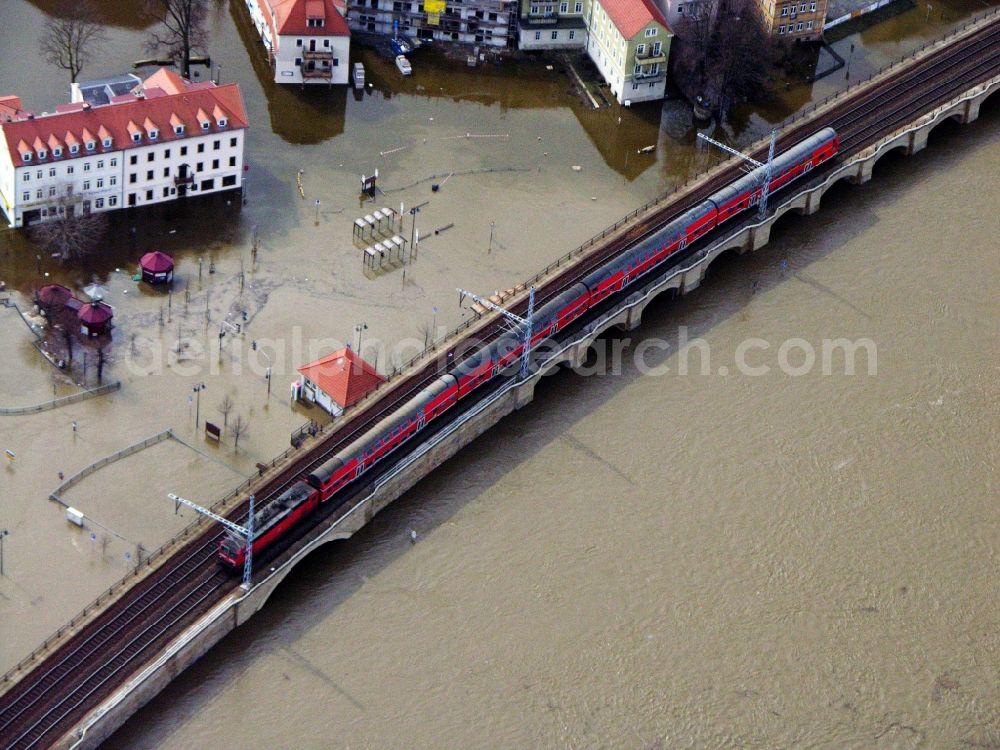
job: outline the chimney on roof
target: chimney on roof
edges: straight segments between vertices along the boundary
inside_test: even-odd
[[[82,106],[83,111],[84,110],[88,110],[92,107],[91,106],[89,102],[84,102]]]

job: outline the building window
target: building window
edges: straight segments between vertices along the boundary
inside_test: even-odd
[[[22,200],[25,201],[29,201],[30,199],[30,191],[24,191],[22,195]]]
[[[200,162],[196,164],[196,171],[198,172],[202,172],[203,170],[203,164],[204,163]]]
[[[205,144],[203,143],[199,143],[197,147],[197,152],[199,153],[203,153],[205,149]]]
[[[131,155],[130,158],[130,165],[136,165],[137,163],[137,155]]]
[[[641,43],[639,45],[638,43],[636,50],[636,54],[639,56],[643,56],[645,53],[645,48],[646,50],[645,44]]]
[[[530,8],[530,13],[536,16],[539,12],[539,6],[537,5],[532,5]]]
[[[97,198],[95,201],[95,208],[99,209],[104,207],[104,199],[102,198]]]
[[[236,165],[236,158],[237,157],[233,156],[229,158],[229,166],[231,167],[235,167]]]
[[[634,82],[632,86],[633,90],[637,90],[639,88],[639,84]]]
[[[166,159],[170,159],[171,155],[171,151],[170,149],[166,149],[164,153],[164,158]]]
[[[537,31],[536,30],[534,37],[536,41],[539,40],[540,40],[541,34],[541,32]]]
[[[83,171],[86,172],[90,171],[91,167],[91,164],[87,162],[86,161],[83,165]]]
[[[154,129],[153,129],[149,131],[149,136],[150,140],[156,140],[158,136],[158,130]]]
[[[70,153],[73,154],[77,154],[79,150],[79,146],[78,144],[74,144],[70,146]]]
[[[112,140],[111,138],[107,138],[103,140],[103,146],[106,148],[110,148],[112,145]]]
[[[110,196],[108,199],[108,205],[112,207],[113,207],[117,205],[117,196]]]
[[[140,142],[141,138],[141,134],[137,132],[132,134],[132,138],[133,142],[138,143]]]
[[[186,156],[188,152],[188,147],[186,146],[182,146],[180,150],[180,155],[182,156]]]
[[[154,161],[155,157],[155,153],[150,151],[147,155],[147,162],[151,162]]]
[[[82,188],[85,192],[86,191],[90,189],[91,184],[89,180],[85,180],[82,184]]]
[[[237,138],[233,136],[230,140],[230,147],[236,147],[237,145]]]
[[[30,162],[32,158],[32,154],[29,152],[26,152],[22,153],[22,160],[25,162]]]
[[[568,33],[568,39],[570,40],[574,40],[575,38],[575,30],[570,29]]]
[[[661,54],[661,42],[656,42],[653,46],[652,50],[652,54],[655,58]]]
[[[296,46],[301,47],[302,47],[303,43],[303,40],[301,39],[297,39],[296,42]]]
[[[567,13],[568,11],[568,2],[561,2],[559,8],[560,13]]]
[[[162,190],[162,197],[166,198],[170,196],[170,191],[169,187],[164,187]]]
[[[654,27],[652,28],[647,28],[645,31],[645,37],[655,37],[658,33],[657,29]]]
[[[337,58],[333,58],[332,61],[332,67],[338,67],[339,65],[339,59]]]
[[[103,160],[98,160],[96,165],[97,169],[102,169],[104,168],[104,164]]]
[[[53,151],[53,156],[57,158],[61,157],[62,155],[63,149],[60,147],[56,147]]]
[[[582,13],[582,11],[583,7],[581,2],[576,2],[574,8],[574,12],[577,13]]]
[[[54,168],[50,168],[49,172],[49,176],[52,177],[56,176],[56,169]]]
[[[221,145],[221,144],[220,140],[215,140],[213,143],[213,150],[219,150]]]
[[[50,186],[48,191],[49,197],[54,197],[56,193],[56,189],[54,186]]]
[[[112,175],[109,179],[109,185],[114,187],[117,183],[117,177]]]
[[[66,171],[67,175],[69,175],[73,174],[75,170],[73,165],[69,165],[68,167],[67,165]]]
[[[109,166],[113,168],[117,166],[117,158],[112,158],[109,163]]]
[[[781,10],[781,14],[779,14],[783,17],[788,15],[789,10],[788,6],[783,6]]]
[[[42,199],[43,197],[43,190],[39,188],[36,192],[36,198],[38,199]]]
[[[778,28],[778,34],[782,36],[785,32],[785,26],[781,24]]]
[[[100,189],[104,187],[104,179],[99,177],[96,181],[96,186],[99,190]]]
[[[170,168],[166,167],[163,172],[163,176],[164,178],[168,178],[170,174]]]
[[[214,179],[208,179],[201,182],[201,189],[202,191],[214,189]]]
[[[29,182],[30,180],[30,173],[26,171],[23,175],[23,181],[25,182]]]
[[[152,191],[151,189],[146,191],[146,200],[153,200],[154,194],[153,189]]]
[[[212,162],[212,169],[218,169],[219,167],[219,160],[215,158]]]
[[[813,20],[812,22],[811,20],[807,22],[806,27],[809,31],[810,30],[813,28]]]
[[[801,31],[802,30],[804,25],[803,22],[799,22],[797,25],[796,29],[797,31]]]
[[[151,181],[154,177],[154,171],[149,169],[146,173],[146,179]]]
[[[551,39],[553,40],[557,40],[558,38],[558,31],[552,31],[551,34]]]
[[[129,176],[129,183],[132,184],[136,183],[137,179],[137,174],[134,173]]]
[[[184,131],[184,126],[183,124],[179,124],[175,126],[174,130],[176,135],[182,135]]]
[[[42,149],[38,151],[39,158],[44,160],[45,159],[47,154],[47,150],[46,149]]]
[[[324,39],[324,47],[329,48],[330,44],[330,40],[326,39],[325,41]]]
[[[228,187],[236,185],[236,179],[237,179],[235,175],[230,175],[222,178],[222,187]]]

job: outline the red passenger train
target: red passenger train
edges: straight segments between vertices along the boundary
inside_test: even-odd
[[[474,391],[495,378],[516,373],[524,344],[516,335],[508,335],[476,351],[336,455],[255,513],[254,555],[266,549],[300,521],[331,500],[338,504],[345,498],[342,490]],[[566,327],[599,303],[635,282],[717,227],[759,203],[762,194],[763,168],[757,168],[649,235],[548,302],[535,313],[531,349]],[[769,192],[774,192],[836,156],[841,145],[835,130],[828,127],[774,158]],[[244,565],[245,541],[228,535],[220,544],[219,557],[222,564],[235,568]]]

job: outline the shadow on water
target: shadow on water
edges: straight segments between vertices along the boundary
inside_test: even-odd
[[[0,266],[6,286],[20,292],[30,299],[39,286],[49,283],[61,283],[72,289],[79,289],[94,280],[105,282],[118,268],[130,274],[135,273],[140,255],[152,249],[158,249],[174,256],[176,260],[203,254],[222,253],[243,240],[241,224],[241,198],[237,191],[225,193],[137,209],[127,209],[108,213],[108,225],[105,237],[99,248],[81,264],[64,264],[32,241],[29,231],[9,229],[0,233]]]
[[[89,4],[93,9],[100,24],[110,26],[139,31],[146,29],[152,25],[155,21],[144,13],[139,2],[128,2],[121,0],[90,0]],[[26,0],[31,4],[50,17],[54,17],[74,5],[63,0]]]

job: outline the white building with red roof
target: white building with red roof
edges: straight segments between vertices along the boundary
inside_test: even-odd
[[[298,387],[303,398],[318,404],[333,416],[339,416],[343,411],[375,390],[385,379],[372,365],[355,353],[348,346],[298,369],[300,380]]]
[[[0,148],[0,207],[10,226],[19,227],[79,212],[104,211],[159,203],[190,195],[206,194],[242,188],[244,137],[248,122],[238,84],[218,86],[210,82],[192,83],[163,67],[127,94],[115,96],[99,107],[83,100],[57,106],[55,112],[37,115],[24,110],[18,97],[0,97],[0,128],[4,148]]]
[[[625,105],[664,98],[670,44],[673,36],[664,13],[654,0],[588,0],[584,11],[588,26],[587,51],[619,102]]]
[[[275,67],[275,79],[276,83],[301,84],[344,84],[348,83],[349,63],[350,31],[342,12],[333,0],[245,0],[253,22]]]

